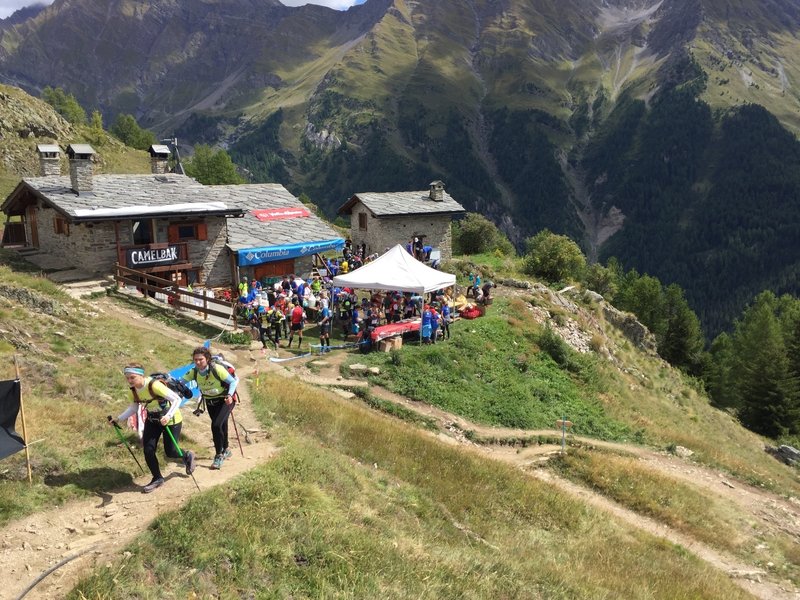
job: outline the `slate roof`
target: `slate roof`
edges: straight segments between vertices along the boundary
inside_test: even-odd
[[[459,214],[465,212],[464,208],[445,191],[443,193],[443,202],[438,202],[431,200],[429,190],[423,191],[399,192],[387,192],[383,193],[369,192],[358,193],[351,197],[339,210],[339,214],[350,214],[355,203],[360,200],[371,212],[375,217],[407,215],[434,214]]]
[[[54,144],[37,144],[37,151],[40,153],[53,153],[60,154],[60,149],[58,145]]]
[[[228,246],[235,251],[261,247],[267,247],[307,242],[326,241],[342,237],[312,212],[308,217],[269,221],[260,221],[250,211],[256,210],[295,207],[301,208],[305,206],[280,184],[251,184],[236,186],[216,186],[225,190],[230,204],[245,209],[245,216],[240,219],[228,220]]]
[[[155,154],[166,155],[170,155],[172,150],[166,145],[162,145],[154,144],[149,147],[148,151],[151,155]]]
[[[0,208],[4,211],[14,203],[23,189],[28,188],[72,222],[82,222],[137,217],[149,213],[165,218],[171,216],[239,216],[242,212],[237,205],[231,202],[231,195],[218,188],[228,186],[205,186],[186,176],[171,174],[94,175],[92,181],[92,191],[77,194],[72,190],[69,176],[25,177]]]
[[[189,177],[175,174],[143,175],[93,175],[93,192],[77,194],[72,190],[69,176],[33,177],[25,178],[0,207],[5,212],[23,197],[22,190],[29,189],[72,222],[85,222],[156,216],[163,218],[174,216],[244,216],[228,220],[228,246],[234,250],[340,239],[341,235],[312,213],[307,217],[270,221],[261,221],[248,211],[289,207],[300,208],[305,206],[280,184],[257,184],[206,186]]]

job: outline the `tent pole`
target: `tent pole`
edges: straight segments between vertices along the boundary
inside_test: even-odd
[[[20,410],[23,433],[23,437],[25,444],[25,450],[27,467],[27,471],[29,483],[32,485],[32,475],[26,429],[23,401],[22,402],[21,384],[19,367],[16,354],[14,354],[14,361],[16,377],[17,381],[20,381]]]

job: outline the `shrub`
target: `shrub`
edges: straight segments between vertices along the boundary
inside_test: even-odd
[[[513,246],[506,236],[488,219],[477,213],[468,213],[466,217],[453,225],[453,245],[455,254],[479,254],[497,251],[503,256],[515,254]]]
[[[527,252],[523,264],[523,270],[526,274],[538,277],[549,282],[555,282],[581,279],[586,266],[586,259],[579,247],[574,241],[565,236],[555,234],[546,229],[525,241]]]
[[[563,367],[569,363],[571,351],[565,341],[547,324],[535,341],[541,350],[545,352],[559,365]]]
[[[233,345],[249,345],[252,340],[252,334],[245,332],[240,332],[224,331],[220,337],[220,339],[223,343]]]

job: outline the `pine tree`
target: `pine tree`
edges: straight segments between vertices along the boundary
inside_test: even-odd
[[[774,438],[797,431],[798,424],[797,403],[799,386],[798,379],[792,371],[780,324],[775,314],[775,296],[769,292],[764,292],[757,297],[753,305],[746,310],[742,320],[737,324],[735,348],[735,362],[734,377],[741,402],[739,417],[743,425],[756,432]]]
[[[195,148],[195,152],[191,159],[185,164],[186,173],[201,183],[208,185],[238,184],[244,182],[237,172],[229,155],[223,150],[214,153],[208,145],[200,145]]]
[[[714,405],[721,407],[737,408],[740,404],[738,391],[734,384],[734,376],[733,376],[735,356],[734,344],[731,336],[723,332],[712,343],[710,349],[711,358],[703,375],[704,382]]]
[[[669,285],[664,293],[667,325],[664,334],[658,345],[658,353],[671,364],[679,367],[694,375],[700,375],[701,355],[705,342],[699,319],[689,306],[684,296],[683,290],[676,284]]]

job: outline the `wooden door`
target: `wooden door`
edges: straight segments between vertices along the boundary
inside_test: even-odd
[[[31,236],[30,245],[38,249],[39,245],[38,227],[37,220],[37,210],[36,206],[29,206],[26,211],[27,213],[27,219],[30,225]]]
[[[285,260],[259,264],[254,266],[254,274],[255,278],[260,280],[264,277],[280,277],[294,273],[294,259],[289,259]]]

